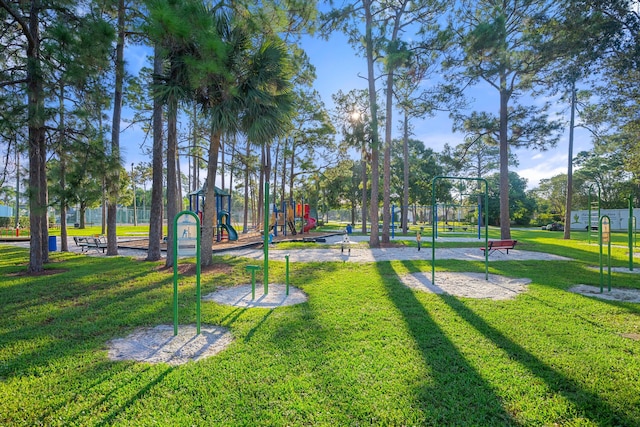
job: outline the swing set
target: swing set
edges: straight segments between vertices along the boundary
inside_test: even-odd
[[[488,233],[488,224],[486,219],[488,218],[488,184],[486,180],[482,178],[450,177],[445,176],[436,176],[432,181],[432,260],[431,264],[432,270],[432,275],[431,282],[435,285],[435,263],[436,241],[438,230],[437,208],[436,191],[438,181],[447,180],[476,181],[479,185],[483,184],[484,192],[475,194],[478,200],[478,205],[476,210],[478,219],[478,239],[481,239],[481,228],[484,228],[484,234],[485,248],[489,248]],[[484,250],[485,264],[485,280],[488,280],[488,268],[489,250]],[[481,226],[482,222],[482,212],[484,209],[484,227]],[[484,200],[480,195],[484,194]]]

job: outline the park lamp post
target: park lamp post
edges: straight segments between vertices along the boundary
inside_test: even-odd
[[[135,185],[134,168],[134,164],[132,161],[131,166],[131,176],[133,192],[133,225],[135,226],[139,225],[137,223],[137,219],[136,198],[136,189]]]

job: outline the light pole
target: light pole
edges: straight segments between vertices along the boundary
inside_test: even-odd
[[[137,226],[137,221],[136,200],[136,189],[135,185],[134,168],[134,163],[132,163],[131,166],[131,175],[133,191],[133,218],[134,226]]]

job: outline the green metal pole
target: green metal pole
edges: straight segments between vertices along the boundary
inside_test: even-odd
[[[633,272],[633,213],[633,194],[630,194],[629,199],[629,208],[628,231],[628,236],[629,258],[629,270]]]
[[[252,289],[252,300],[256,299],[255,298],[255,269],[253,268],[248,268],[253,266],[247,266],[247,268],[250,272],[251,271]]]
[[[285,256],[286,262],[286,294],[288,297],[289,293],[289,261],[290,255],[288,252]]]
[[[264,241],[263,245],[264,249],[264,270],[263,274],[264,294],[267,295],[268,293],[268,268],[269,234],[269,190],[269,183],[267,179],[265,179],[265,185],[264,216],[264,228],[263,226],[264,234]]]
[[[611,236],[608,241],[608,252],[607,256],[608,264],[608,292],[611,292]]]
[[[199,335],[201,331],[201,263],[201,226],[200,221],[198,216],[194,214],[196,221],[196,315],[197,331],[197,335]],[[174,225],[174,231],[176,228]]]
[[[486,179],[482,179],[482,182],[484,182],[485,190],[485,219],[484,217],[485,234],[485,280],[488,280],[488,269],[489,261],[488,238],[488,183]]]
[[[173,233],[173,264],[174,282],[173,305],[174,336],[177,336],[178,332],[178,282],[177,251],[178,247],[177,242],[177,221],[179,214],[174,218]]]
[[[431,268],[432,272],[431,277],[431,281],[432,285],[435,284],[435,245],[436,227],[435,223],[437,214],[436,209],[437,209],[435,199],[436,184],[438,177],[434,177],[432,181],[432,196],[431,211],[432,233],[432,251]]]

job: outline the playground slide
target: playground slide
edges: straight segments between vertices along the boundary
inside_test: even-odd
[[[303,231],[306,232],[316,227],[316,223],[317,221],[315,218],[309,217],[306,225],[304,226]]]
[[[227,224],[221,224],[221,227],[227,231],[229,237],[229,241],[233,241],[238,240],[238,235],[236,231],[231,225]]]

